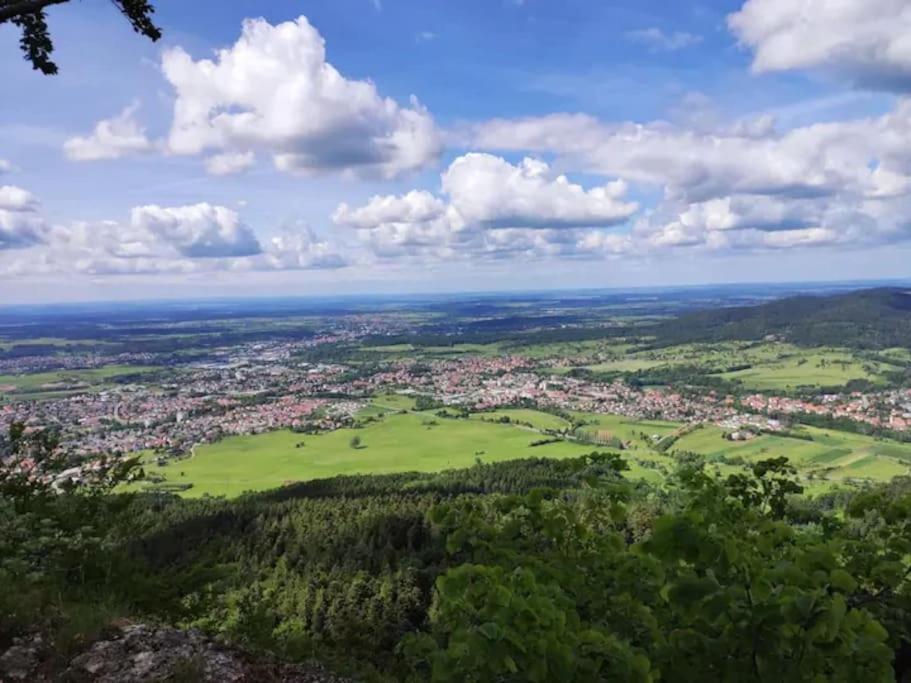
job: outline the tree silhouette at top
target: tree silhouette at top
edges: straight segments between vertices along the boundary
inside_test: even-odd
[[[0,0],[0,25],[9,22],[21,29],[20,46],[26,59],[32,64],[33,68],[47,75],[57,74],[58,69],[51,57],[54,48],[46,18],[46,7],[63,4],[71,0]],[[161,31],[152,21],[153,7],[148,0],[110,0],[113,5],[126,17],[134,31],[156,42],[161,36]]]

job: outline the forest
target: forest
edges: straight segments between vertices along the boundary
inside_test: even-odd
[[[167,494],[111,494],[113,485],[129,475],[130,464],[119,461],[73,489],[58,494],[28,478],[7,473],[0,484],[0,643],[40,628],[59,661],[103,632],[112,619],[128,616],[199,628],[254,651],[268,652],[290,661],[318,660],[359,680],[486,681],[892,680],[906,661],[911,619],[911,478],[807,497],[785,457],[768,458],[724,479],[709,475],[697,459],[680,458],[677,469],[660,488],[626,479],[619,454],[595,452],[567,460],[527,459],[439,473],[341,477],[307,482],[233,499],[184,500]],[[27,452],[34,457],[53,452],[53,436],[15,432],[3,440],[6,455]]]

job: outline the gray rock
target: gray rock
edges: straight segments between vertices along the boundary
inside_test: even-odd
[[[269,681],[293,683],[347,683],[343,680],[317,666],[304,666],[283,664],[259,657],[255,658],[205,637],[198,631],[156,627],[140,624],[125,626],[113,639],[96,642],[85,652],[73,658],[63,680],[89,680],[101,683],[140,683],[165,680],[198,681],[202,683],[241,683],[246,681],[265,682]]]
[[[33,679],[33,673],[39,664],[39,652],[36,646],[28,644],[15,644],[0,656],[0,680],[21,681]]]

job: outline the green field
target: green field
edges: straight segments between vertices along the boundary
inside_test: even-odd
[[[148,467],[150,474],[163,475],[169,484],[193,484],[183,495],[194,497],[206,495],[236,496],[246,491],[264,490],[299,481],[348,474],[375,474],[408,471],[428,472],[470,466],[478,460],[492,462],[527,457],[561,458],[582,455],[599,447],[576,440],[530,446],[544,437],[542,429],[565,429],[570,423],[556,415],[529,409],[506,409],[474,414],[468,419],[442,418],[433,411],[413,412],[414,400],[407,396],[391,394],[375,397],[359,416],[376,418],[360,428],[348,428],[317,435],[298,434],[286,430],[257,435],[233,437],[196,448],[194,457]],[[801,428],[812,440],[766,434],[744,442],[727,441],[719,427],[705,426],[681,437],[672,447],[671,452],[692,452],[705,456],[707,462],[724,474],[738,470],[739,466],[718,463],[718,458],[742,458],[745,464],[768,457],[786,456],[797,467],[803,480],[817,489],[850,480],[886,481],[911,470],[911,445],[831,430]],[[659,470],[672,471],[675,462],[670,453],[657,453],[653,447],[658,440],[679,430],[682,424],[591,413],[573,413],[573,417],[587,423],[575,433],[580,436],[614,436],[624,442],[630,477],[659,481],[663,475],[648,464],[657,462]],[[512,423],[494,422],[505,415]],[[361,439],[358,447],[351,445],[354,437]]]
[[[107,380],[120,376],[129,375],[156,370],[154,367],[142,366],[111,365],[98,368],[71,370],[63,370],[50,372],[12,375],[0,375],[0,396],[6,395],[20,398],[22,393],[30,396],[46,393],[53,393],[75,389],[81,389],[100,384]]]
[[[673,433],[681,427],[679,423],[657,420],[639,420],[622,416],[595,413],[573,412],[575,417],[588,423],[580,430],[589,433],[602,432],[608,432],[633,448],[647,448],[647,445],[656,441],[655,437],[662,437]]]
[[[747,369],[719,374],[725,379],[739,381],[745,386],[758,389],[779,390],[793,389],[802,386],[842,386],[853,380],[864,379],[877,383],[882,381],[882,373],[888,369],[884,364],[855,358],[851,353],[834,350],[801,350],[801,351],[761,363]]]
[[[471,418],[489,421],[495,421],[503,417],[508,417],[513,423],[524,424],[530,424],[534,429],[543,430],[547,429],[558,430],[571,426],[569,422],[561,417],[544,412],[530,409],[500,409],[489,412],[472,414]]]
[[[164,466],[146,465],[149,474],[164,475],[170,484],[194,484],[184,495],[192,497],[215,495],[235,496],[247,491],[275,488],[291,482],[349,474],[363,474],[417,471],[429,472],[471,466],[478,459],[489,462],[528,457],[564,458],[590,453],[595,448],[588,444],[567,441],[532,447],[531,443],[542,438],[538,432],[515,425],[490,423],[477,419],[447,419],[428,412],[390,414],[359,429],[343,429],[319,435],[304,435],[285,430],[256,435],[232,437],[213,444],[198,446],[193,457],[170,462]],[[632,462],[629,477],[657,480],[661,476]],[[545,421],[555,417],[538,411],[515,411],[517,415],[537,421]],[[351,441],[357,435],[361,440],[361,447],[352,448]]]
[[[710,459],[721,456],[729,458],[740,457],[748,462],[773,457],[785,456],[805,475],[833,480],[862,479],[885,481],[902,474],[908,474],[911,469],[911,445],[851,433],[807,427],[801,430],[813,438],[808,440],[776,435],[761,435],[748,441],[734,442],[723,439],[723,429],[712,426],[704,426],[679,439],[673,446],[673,451],[688,451],[703,455]]]
[[[576,365],[551,368],[553,374],[565,374],[578,367],[595,373],[629,373],[657,368],[694,367],[707,374],[714,374],[724,379],[741,383],[745,388],[761,390],[788,390],[811,386],[819,387],[842,386],[853,380],[866,379],[876,383],[884,382],[884,374],[910,362],[905,350],[889,350],[863,357],[845,349],[831,348],[807,349],[780,342],[722,342],[717,343],[686,344],[656,349],[637,350],[631,346],[622,344],[613,346],[589,347],[576,354]],[[737,370],[728,369],[746,365],[750,367]]]

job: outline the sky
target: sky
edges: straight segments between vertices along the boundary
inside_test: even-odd
[[[665,0],[275,0],[157,0],[155,19],[164,35],[156,44],[136,34],[108,1],[86,0],[47,9],[59,75],[43,76],[21,57],[16,26],[0,27],[0,303],[254,296],[658,286],[713,283],[907,278],[911,256],[911,0],[712,0],[670,3]]]

